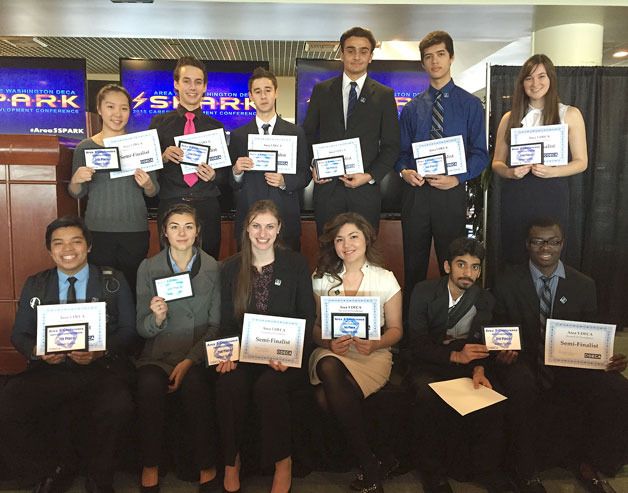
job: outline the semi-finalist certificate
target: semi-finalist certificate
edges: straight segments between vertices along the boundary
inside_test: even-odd
[[[268,364],[270,360],[281,362],[284,366],[300,368],[302,364],[302,360],[305,331],[305,319],[282,317],[245,313],[244,317],[240,353],[240,362]]]
[[[613,354],[616,325],[570,321],[553,319],[548,319],[546,325],[545,354],[545,365],[604,370]]]

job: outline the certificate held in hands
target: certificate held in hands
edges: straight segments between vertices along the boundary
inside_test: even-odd
[[[164,299],[166,302],[190,298],[194,296],[194,292],[189,271],[178,274],[156,278],[153,281],[156,295]]]
[[[547,365],[602,370],[606,369],[614,350],[615,325],[595,323],[548,319],[546,325],[545,354],[545,364]]]
[[[208,366],[212,366],[227,361],[238,361],[240,352],[239,337],[231,337],[222,339],[210,341],[206,341],[206,353]]]
[[[305,320],[296,318],[280,317],[245,313],[242,331],[242,339],[240,353],[240,361],[245,362],[263,364],[268,364],[270,360],[281,362],[284,366],[300,368],[302,364],[302,360],[305,330]]]

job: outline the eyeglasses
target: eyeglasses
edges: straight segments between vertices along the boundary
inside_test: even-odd
[[[527,241],[532,247],[539,248],[546,246],[553,248],[557,248],[561,246],[563,242],[563,239],[553,238],[547,240],[539,238],[532,238]]]

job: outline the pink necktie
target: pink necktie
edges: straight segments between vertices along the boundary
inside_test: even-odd
[[[185,114],[186,122],[184,128],[184,135],[192,134],[196,132],[194,121],[195,115],[191,112],[186,112]],[[198,176],[195,172],[191,174],[184,174],[183,178],[187,185],[191,187],[198,182]]]

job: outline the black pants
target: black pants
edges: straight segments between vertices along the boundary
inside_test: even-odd
[[[168,374],[157,365],[147,365],[138,368],[138,381],[137,400],[141,448],[141,460],[144,467],[158,466],[162,457],[164,429],[166,422],[166,402],[168,398],[179,398],[181,411],[185,414],[185,438],[193,443],[195,466],[198,471],[211,468],[215,463],[215,443],[216,439],[215,422],[210,387],[210,373],[201,365],[193,365],[185,376],[178,391],[168,395]]]
[[[290,393],[306,381],[305,369],[289,368],[284,372],[276,371],[266,365],[239,363],[236,369],[228,373],[219,375],[216,385],[216,405],[225,465],[234,466],[236,457],[241,448],[246,419],[249,412],[249,405],[252,398],[260,418],[261,466],[269,466],[291,455],[291,420]]]
[[[366,184],[354,189],[347,188],[340,180],[334,179],[334,181],[321,185],[315,185],[314,192],[314,213],[319,237],[323,231],[325,224],[339,214],[345,212],[355,212],[361,214],[378,232],[381,212],[381,194],[378,184]]]
[[[20,478],[42,478],[51,474],[56,466],[78,467],[75,449],[77,443],[85,442],[85,459],[88,473],[98,485],[107,486],[112,484],[115,467],[115,452],[119,432],[132,416],[134,405],[127,381],[106,368],[103,361],[99,360],[87,366],[71,364],[49,365],[43,362],[36,362],[33,367],[12,379],[2,390],[0,397],[0,454],[13,473]]]
[[[457,377],[460,375],[449,375],[445,372],[437,375],[432,372],[423,372],[415,369],[407,378],[405,383],[409,386],[415,396],[413,423],[416,434],[418,469],[425,473],[447,475],[451,468],[462,459],[461,449],[468,449],[469,468],[464,473],[472,473],[477,480],[496,471],[500,464],[502,453],[503,419],[504,407],[502,402],[463,416],[443,401],[428,384]]]
[[[201,228],[201,248],[218,261],[219,257],[221,240],[221,211],[219,202],[217,197],[208,197],[204,199],[192,200],[178,198],[164,199],[160,199],[158,210],[158,229],[161,241],[162,221],[165,213],[172,205],[182,203],[193,207],[196,211]]]
[[[435,189],[426,183],[420,187],[412,187],[404,183],[402,210],[401,216],[404,258],[404,276],[403,313],[405,319],[408,312],[409,304],[413,288],[417,283],[426,279],[430,256],[432,236],[441,274],[445,275],[443,263],[446,259],[450,243],[455,239],[462,236],[466,236],[466,190],[464,185],[460,185],[448,190]]]
[[[563,414],[559,411],[552,422],[545,423],[548,419],[547,409],[549,405],[565,410],[576,410],[582,413],[579,420],[580,428],[573,433],[576,439],[572,445],[575,456],[570,458],[578,462],[587,462],[606,474],[613,475],[628,459],[628,421],[628,381],[621,373],[562,367],[552,367],[553,385],[549,390],[540,391],[537,386],[534,372],[523,361],[519,363],[498,368],[499,378],[509,399],[509,434],[512,438],[517,461],[516,467],[522,476],[537,468],[536,459],[539,454],[537,442],[547,443],[546,437],[538,436],[541,427],[551,430],[560,426]]]
[[[116,232],[106,232],[92,231],[93,242],[91,250],[88,256],[89,262],[95,265],[102,266],[109,266],[121,271],[124,275],[135,297],[137,271],[141,262],[145,259],[149,248],[149,231],[133,232],[122,233]]]

